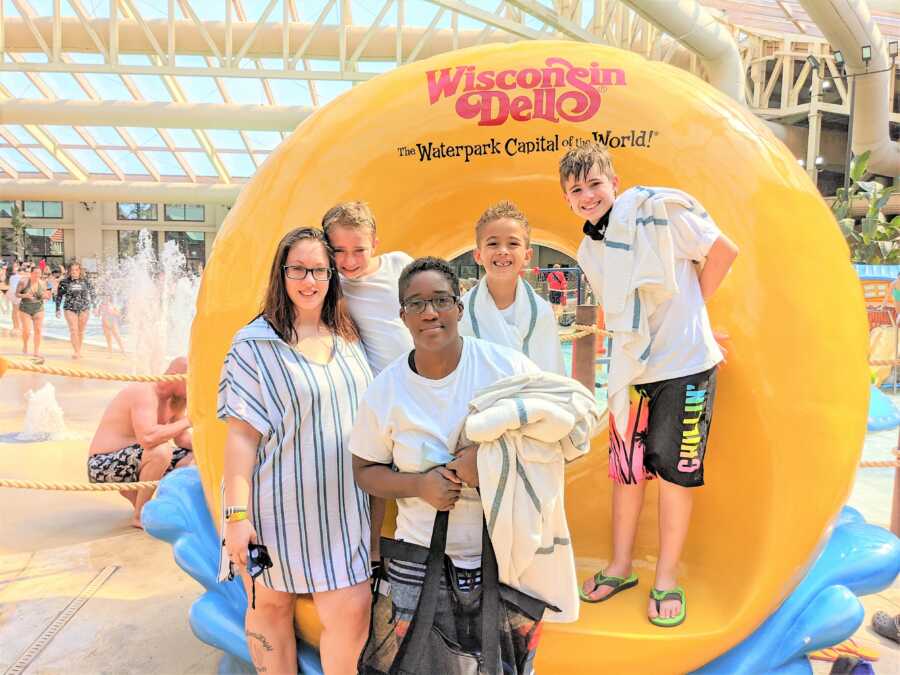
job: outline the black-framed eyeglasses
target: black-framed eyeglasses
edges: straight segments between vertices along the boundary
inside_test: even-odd
[[[328,281],[332,275],[332,270],[326,267],[316,268],[309,268],[299,265],[284,265],[283,268],[287,277],[296,280],[304,280],[308,274],[312,274],[314,281]]]
[[[449,310],[458,304],[459,297],[451,295],[440,295],[429,299],[415,299],[407,300],[403,303],[403,307],[406,312],[413,314],[420,314],[424,312],[428,304],[431,304],[435,312],[443,312]]]

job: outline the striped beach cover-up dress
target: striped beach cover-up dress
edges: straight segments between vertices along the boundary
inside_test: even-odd
[[[260,544],[266,545],[274,565],[260,577],[266,588],[291,593],[311,593],[341,589],[369,579],[370,518],[368,496],[355,484],[347,441],[356,416],[359,401],[372,378],[361,344],[335,337],[334,353],[327,365],[311,361],[280,339],[268,322],[261,316],[236,333],[223,367],[218,393],[217,415],[220,419],[235,418],[247,422],[261,434],[251,481],[250,516]]]

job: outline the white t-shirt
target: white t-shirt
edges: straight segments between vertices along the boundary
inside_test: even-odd
[[[499,310],[504,320],[508,325],[512,326],[516,326],[515,307],[514,303],[508,307],[504,309]]]
[[[651,337],[651,351],[645,371],[635,380],[633,384],[649,383],[681,377],[705,371],[722,361],[723,356],[714,338],[699,283],[699,267],[695,264],[704,262],[710,247],[722,233],[711,219],[701,217],[679,206],[668,206],[669,222],[674,248],[676,279],[679,291],[668,301],[659,305],[654,313],[648,317]],[[585,266],[580,250],[578,259],[596,298],[603,298],[603,270],[595,265]]]
[[[414,346],[408,330],[399,316],[398,280],[401,272],[413,259],[404,252],[391,252],[379,256],[379,269],[371,274],[358,279],[341,278],[342,289],[347,301],[350,313],[360,330],[363,344],[371,370],[375,376],[400,355],[406,355]]]
[[[460,362],[452,373],[440,380],[429,379],[412,372],[406,358],[396,360],[375,378],[362,398],[349,442],[351,453],[369,461],[392,465],[402,473],[421,473],[437,465],[425,456],[432,447],[454,451],[468,411],[468,404],[479,390],[505,377],[540,371],[535,364],[522,354],[510,348],[465,336]],[[457,566],[472,569],[480,566],[483,513],[480,498],[474,489],[464,488],[458,502],[450,513],[446,552]],[[436,510],[421,498],[399,498],[395,538],[426,547],[430,544]]]

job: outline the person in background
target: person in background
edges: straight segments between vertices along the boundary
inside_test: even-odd
[[[121,483],[158,480],[173,469],[187,466],[193,462],[191,423],[186,414],[187,404],[186,382],[182,380],[173,382],[137,383],[127,386],[116,395],[105,410],[90,445],[87,466],[89,480],[93,483]],[[152,497],[154,490],[151,488],[120,493],[133,505],[132,526],[141,528],[141,512],[144,504]],[[187,359],[179,356],[169,364],[165,374],[171,375],[187,373]]]
[[[12,335],[18,335],[21,331],[21,318],[19,308],[20,300],[17,295],[17,290],[21,275],[20,276],[21,265],[18,260],[14,260],[8,268],[8,274],[7,278],[8,288],[6,292],[6,297],[9,302],[12,327]]]
[[[882,306],[885,309],[893,308],[895,316],[900,316],[900,271],[892,283],[888,286]]]
[[[7,294],[9,287],[8,278],[9,266],[4,262],[0,267],[0,312],[5,312],[9,311],[10,303]]]
[[[553,310],[556,320],[559,321],[563,308],[566,303],[566,294],[568,287],[568,281],[565,272],[563,272],[559,263],[555,263],[550,266],[554,269],[547,274],[547,281],[549,290],[548,299],[553,308]]]
[[[55,270],[51,272],[53,273],[45,272],[45,276],[47,277],[48,281],[48,285],[54,298],[58,290],[58,287],[60,282],[61,276],[58,270]]]
[[[94,301],[94,290],[80,263],[76,261],[71,261],[68,273],[59,283],[55,301],[57,318],[61,315],[61,305],[65,314],[65,318],[69,328],[71,341],[74,351],[72,359],[80,359],[82,350],[85,330]]]
[[[41,280],[41,270],[35,265],[29,263],[27,268],[28,276],[20,279],[17,286],[16,295],[20,302],[19,306],[22,335],[23,353],[27,355],[29,338],[33,335],[33,356],[41,358],[40,351],[44,313],[44,301],[50,299],[50,293],[45,283]]]
[[[122,314],[121,310],[110,295],[105,295],[99,305],[96,314],[101,320],[102,329],[106,340],[108,353],[112,353],[113,349],[113,341],[115,341],[121,354],[125,354],[125,350],[123,344],[120,331]]]

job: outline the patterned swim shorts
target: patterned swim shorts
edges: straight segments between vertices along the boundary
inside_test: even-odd
[[[89,481],[93,483],[121,483],[138,482],[143,448],[138,444],[134,444],[116,451],[89,456],[87,463]],[[192,452],[188,449],[176,447],[173,452],[172,458],[167,473],[173,470],[178,462]]]
[[[685,487],[698,487],[704,485],[704,463],[715,395],[717,366],[706,371],[664,381],[634,385],[631,391],[631,404],[628,426],[624,437],[619,434],[610,414],[610,452],[609,475],[617,484],[633,484],[654,477]]]

